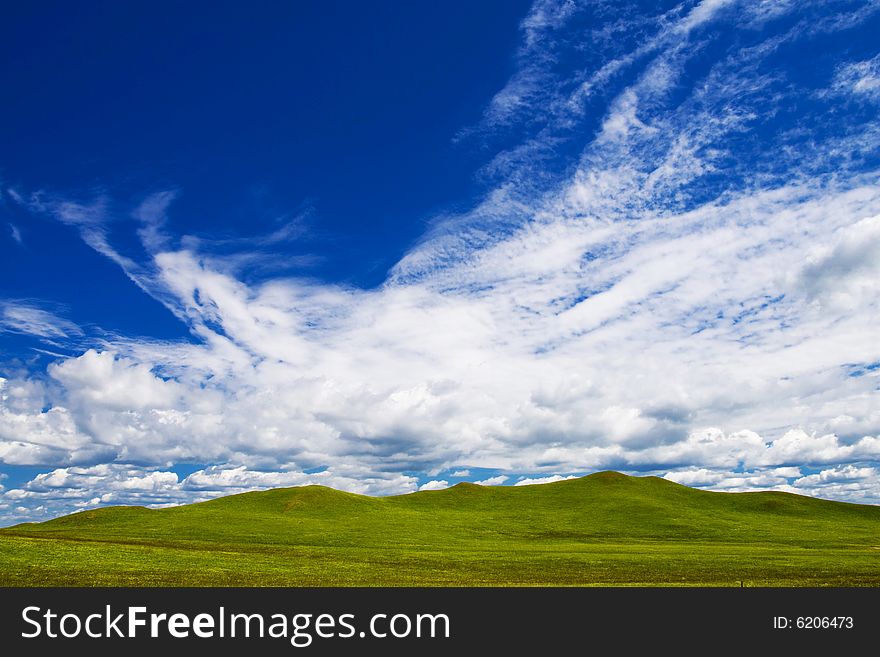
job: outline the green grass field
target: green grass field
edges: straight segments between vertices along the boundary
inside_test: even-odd
[[[464,483],[446,490],[382,498],[360,496],[317,486],[248,493],[159,511],[136,507],[116,507],[78,513],[39,524],[25,524],[0,530],[0,584],[7,586],[533,586],[639,585],[770,586],[880,586],[880,507],[840,503],[780,493],[721,493],[696,490],[654,477],[633,477],[607,472],[557,483],[522,487],[484,487]]]

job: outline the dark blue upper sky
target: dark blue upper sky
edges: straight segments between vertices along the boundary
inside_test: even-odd
[[[521,20],[529,3],[417,2],[178,3],[140,2],[34,3],[7,5],[0,30],[0,73],[5,93],[0,109],[0,182],[27,195],[42,190],[90,200],[102,194],[115,200],[107,212],[124,217],[147,193],[168,188],[179,190],[170,218],[174,233],[213,237],[248,236],[272,231],[291,218],[301,216],[307,229],[291,254],[312,256],[309,267],[292,272],[364,286],[375,285],[425,228],[423,221],[442,208],[469,202],[477,190],[473,173],[486,157],[475,140],[454,143],[457,131],[479,120],[486,103],[512,73]],[[81,243],[74,229],[44,221],[7,201],[0,210],[19,229],[23,248],[16,248],[5,225],[2,238],[4,295],[66,304],[68,317],[110,329],[164,336],[181,335],[186,330],[147,296],[126,294],[132,285],[119,268]],[[124,297],[129,313],[107,309],[107,301]],[[132,236],[131,226],[113,235],[122,247]]]

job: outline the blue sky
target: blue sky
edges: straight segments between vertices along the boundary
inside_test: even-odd
[[[6,523],[110,503],[174,504],[252,488],[318,483],[370,494],[400,493],[467,480],[499,485],[543,481],[607,468],[662,475],[687,484],[725,490],[778,489],[853,501],[880,503],[877,319],[880,315],[880,127],[876,118],[880,96],[880,3],[844,1],[539,2],[302,4],[42,3],[12,8],[0,31],[0,71],[6,92],[0,118],[0,515]]]
[[[458,129],[479,120],[484,101],[510,76],[524,3],[451,3],[441,8],[425,3],[385,3],[373,8],[360,3],[271,3],[257,12],[233,2],[195,4],[183,11],[173,3],[90,3],[85,7],[53,2],[12,8],[0,48],[0,74],[11,91],[3,105],[3,182],[28,194],[40,191],[87,202],[106,197],[108,214],[118,218],[154,190],[176,190],[173,232],[222,238],[264,235],[293,220],[308,222],[308,234],[284,245],[283,253],[310,256],[307,267],[288,266],[286,271],[364,286],[377,286],[438,209],[469,202],[480,189],[472,174],[483,158],[480,146],[453,144]],[[130,332],[147,323],[151,335],[186,337],[186,327],[158,311],[150,298],[133,298],[119,269],[81,253],[70,253],[69,232],[7,207],[7,221],[16,225],[30,247],[41,251],[5,251],[3,276],[10,294],[67,302],[74,319]],[[97,297],[125,298],[134,307],[124,315],[78,291],[99,285]],[[67,257],[76,276],[61,281],[45,261]],[[120,249],[139,247],[126,226],[114,234]]]

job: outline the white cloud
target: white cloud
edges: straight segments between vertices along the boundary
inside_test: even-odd
[[[486,486],[499,486],[504,484],[510,477],[503,475],[498,475],[483,480],[475,481],[474,483],[479,485]]]
[[[471,474],[470,470],[465,469],[461,470],[458,470],[449,475],[454,478],[462,478],[469,477]]]
[[[260,471],[250,470],[242,466],[213,466],[190,474],[182,483],[183,489],[198,491],[211,491],[224,494],[269,488],[311,485],[322,485],[340,490],[362,494],[379,495],[401,494],[411,492],[415,489],[415,478],[400,474],[388,474],[374,473],[342,466],[313,473],[293,471]]]
[[[127,277],[141,290],[162,303],[173,313],[178,314],[178,306],[167,298],[167,293],[155,279],[156,272],[152,263],[141,264],[132,256],[123,253],[112,245],[110,237],[110,227],[116,220],[111,201],[106,195],[100,194],[90,202],[69,199],[39,191],[35,192],[27,199],[20,193],[7,190],[14,202],[31,211],[51,218],[76,230],[81,238],[89,247],[121,268]],[[137,232],[146,251],[151,256],[160,248],[166,245],[161,230],[167,207],[175,197],[175,192],[165,191],[150,195],[131,214],[140,221],[141,227]]]
[[[418,491],[432,491],[441,490],[449,487],[448,481],[444,480],[431,480],[418,487]]]
[[[15,224],[9,223],[8,226],[10,231],[10,235],[17,244],[22,245],[23,241],[21,230]]]
[[[877,300],[880,289],[880,215],[859,220],[853,224],[839,228],[826,243],[820,245],[812,252],[800,274],[800,282],[809,298],[823,306],[846,311],[854,311]]]
[[[372,473],[345,466],[312,473],[291,470],[281,471],[250,470],[242,466],[213,466],[194,472],[181,480],[176,473],[157,467],[146,467],[128,464],[106,463],[90,466],[68,466],[39,474],[20,487],[7,490],[0,487],[0,506],[16,504],[15,512],[7,518],[12,521],[44,520],[48,517],[103,505],[137,505],[159,508],[211,499],[219,496],[278,487],[322,485],[345,491],[371,495],[385,495],[409,493],[416,489],[416,479],[405,475]]]
[[[74,323],[64,319],[49,311],[44,309],[33,303],[22,301],[0,301],[0,333],[7,332],[26,334],[49,339],[67,338],[79,336],[83,334],[82,330]]]
[[[152,372],[150,367],[118,356],[111,352],[100,352],[90,349],[80,356],[49,366],[49,373],[52,378],[63,385],[70,393],[72,399],[80,403],[124,411],[171,408],[179,394],[177,381],[163,381]]]
[[[663,478],[686,485],[718,491],[735,492],[780,491],[826,499],[847,501],[871,504],[880,504],[880,471],[876,467],[848,465],[824,469],[814,474],[801,476],[801,467],[758,468],[742,471],[703,468],[671,471],[665,474]]]
[[[720,469],[712,469],[702,468],[668,472],[663,476],[668,480],[688,486],[706,488],[712,490],[732,492],[771,490],[781,490],[792,491],[793,489],[789,484],[790,480],[800,476],[800,468],[794,467],[780,467],[776,468],[763,468],[738,472]]]
[[[142,201],[133,213],[134,218],[141,222],[141,227],[137,232],[146,249],[153,254],[168,247],[168,239],[162,229],[166,221],[168,208],[177,196],[177,192],[168,190],[152,194]]]
[[[733,4],[736,0],[701,0],[687,15],[677,28],[685,33],[711,21],[723,7]]]
[[[698,468],[688,470],[669,472],[664,475],[665,479],[688,486],[695,487],[709,486],[718,482],[724,478],[724,474],[705,468]]]
[[[155,506],[166,506],[186,501],[198,501],[197,497],[181,495],[177,474],[159,469],[117,464],[100,464],[94,466],[57,468],[51,471],[37,475],[23,486],[0,492],[0,500],[9,504],[18,504],[8,519],[14,521],[36,521],[86,508],[112,504]]]
[[[82,484],[90,484],[94,481],[99,481],[110,490],[133,491],[145,493],[153,493],[173,489],[178,483],[178,476],[173,472],[150,471],[142,471],[137,468],[123,468],[107,464],[103,464],[95,466],[59,468],[47,473],[37,475],[27,484],[27,491],[44,492],[54,489],[63,489],[67,490],[86,487]]]
[[[831,484],[869,479],[876,479],[880,473],[877,468],[869,467],[858,467],[850,465],[823,470],[819,473],[799,478],[794,482],[796,486],[807,487],[819,486]]]
[[[537,485],[539,484],[556,483],[554,482],[576,479],[577,477],[573,475],[566,476],[554,475],[545,477],[527,478],[523,478],[517,481],[513,486]]]
[[[838,69],[833,82],[833,89],[839,93],[870,100],[880,100],[880,54],[869,60],[854,62],[843,65]]]

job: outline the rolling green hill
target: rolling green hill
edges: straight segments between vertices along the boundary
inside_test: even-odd
[[[383,498],[367,497],[314,486],[245,493],[196,504],[158,510],[135,507],[114,507],[82,512],[38,524],[25,524],[0,530],[0,585],[225,585],[370,586],[603,585],[822,586],[880,585],[880,507],[846,504],[781,493],[721,493],[696,490],[654,477],[631,477],[610,471],[577,479],[535,486],[494,487],[460,484],[449,489]]]

